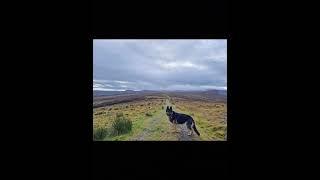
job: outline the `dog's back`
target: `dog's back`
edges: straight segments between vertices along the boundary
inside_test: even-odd
[[[176,122],[176,123],[181,124],[182,124],[188,121],[192,121],[193,120],[191,116],[185,114],[179,113],[174,112],[174,118]]]

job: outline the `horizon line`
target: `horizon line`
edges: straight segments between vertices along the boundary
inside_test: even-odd
[[[116,91],[120,92],[129,91],[138,91],[136,92],[143,91],[205,91],[216,90],[227,91],[227,88],[219,89],[211,89],[195,90],[177,90],[179,89],[175,90],[153,90],[147,89],[139,90],[123,89],[111,89],[113,90],[109,89],[97,88],[98,89],[94,88],[93,87],[93,91]]]

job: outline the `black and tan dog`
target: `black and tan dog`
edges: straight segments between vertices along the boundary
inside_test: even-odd
[[[192,117],[188,115],[175,112],[172,109],[172,107],[169,108],[167,105],[166,112],[167,116],[169,117],[169,121],[174,124],[182,124],[186,123],[187,128],[191,131],[190,132],[188,135],[192,135],[192,128],[195,131],[198,136],[200,136],[200,134],[196,128],[195,123]]]

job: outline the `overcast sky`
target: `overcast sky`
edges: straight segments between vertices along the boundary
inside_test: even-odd
[[[174,90],[195,90],[218,89],[227,89],[227,40],[93,40],[93,90]]]

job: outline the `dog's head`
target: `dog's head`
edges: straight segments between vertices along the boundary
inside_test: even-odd
[[[171,105],[170,108],[167,106],[166,111],[167,116],[171,116],[173,112]]]

